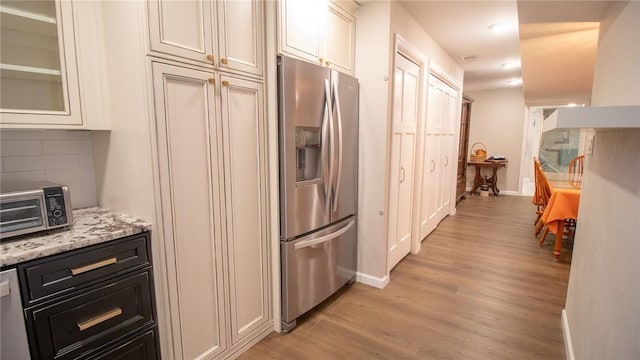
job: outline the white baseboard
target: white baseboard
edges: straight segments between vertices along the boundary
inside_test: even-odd
[[[379,289],[383,289],[389,282],[389,274],[386,275],[382,278],[375,277],[373,276],[358,272],[356,277],[356,281]]]
[[[523,195],[521,192],[517,191],[500,190],[499,196],[500,195],[520,196],[529,196],[527,195]],[[472,187],[468,186],[467,185],[466,190],[467,196],[470,196],[469,192],[472,190]],[[490,191],[490,195],[493,195],[492,191],[491,193]],[[474,195],[478,195],[478,196],[480,195],[476,194]]]
[[[511,191],[501,190],[499,194],[501,195],[518,196],[524,196],[523,194],[517,191]]]
[[[570,334],[568,321],[566,309],[563,309],[561,318],[563,334],[564,339],[565,351],[567,360],[575,360],[571,338],[571,334]]]
[[[533,180],[529,178],[525,178],[523,179],[522,190],[522,194],[525,196],[533,196],[533,195],[535,191],[535,181],[530,181]]]

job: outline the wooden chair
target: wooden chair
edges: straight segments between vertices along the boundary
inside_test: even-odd
[[[540,185],[536,187],[536,191],[539,191],[539,198],[542,205],[542,213],[547,205],[551,196],[551,187],[541,167],[539,165],[536,175],[536,180]],[[539,241],[540,248],[543,244],[550,229],[541,221],[539,216],[536,226],[536,230],[535,234],[536,236],[544,229]],[[565,222],[564,231],[568,236],[573,237],[575,233],[576,223],[575,219],[566,219]],[[582,165],[580,165],[580,169],[582,169]]]
[[[574,158],[573,158],[569,164],[568,173],[569,171],[569,176],[571,180],[575,181],[579,180],[583,173],[584,164],[584,155],[579,155]]]
[[[536,206],[536,218],[534,222],[534,226],[538,223],[544,211],[544,205],[542,201],[540,189],[540,183],[539,179],[538,172],[541,167],[540,161],[535,157],[533,158],[534,172],[534,182],[535,186],[534,193],[533,202]]]
[[[548,203],[551,196],[551,188],[541,166],[538,166],[536,170],[537,171],[536,176],[537,183],[536,187],[537,197],[540,204],[542,213],[541,213],[536,222],[536,228],[535,235],[537,236],[544,227],[544,230],[540,240],[540,247],[543,242],[549,230],[540,219]]]
[[[579,155],[574,157],[569,164],[569,178],[572,181],[577,182],[581,181],[582,173],[584,169],[584,155]],[[576,225],[576,221],[573,219],[568,219],[564,221],[564,230],[567,235],[572,237],[575,233]],[[540,230],[544,227],[544,231],[540,237],[540,241],[538,245],[542,246],[546,237],[549,232],[549,227],[545,227],[541,220],[536,227],[536,235],[540,234]],[[551,196],[551,189],[547,180],[547,178],[541,169],[539,176],[544,177],[543,181],[549,189],[549,196],[546,200],[548,201]],[[545,185],[542,186],[544,189]]]

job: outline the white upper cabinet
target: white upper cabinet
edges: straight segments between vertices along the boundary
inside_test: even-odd
[[[213,35],[214,17],[214,12],[209,2],[205,3],[201,1],[169,1],[153,0],[148,3],[151,50],[181,57],[208,64],[212,64],[213,51],[215,47]]]
[[[263,1],[233,1],[216,1],[218,12],[218,54],[220,58],[220,68],[226,68],[260,76],[263,75],[262,56],[263,52],[263,39],[264,5]]]
[[[310,2],[302,0],[282,0],[278,3],[280,7],[279,28],[280,51],[288,54],[294,56],[314,62],[318,62],[321,57],[321,45],[323,30],[323,25],[322,18],[319,14],[326,12],[322,1],[314,1]]]
[[[164,56],[169,55],[191,60],[197,63],[257,76],[263,76],[264,16],[264,3],[258,0],[246,1],[174,1],[152,0],[148,3],[149,9],[150,43],[151,51],[160,53]]]
[[[354,1],[327,1],[281,0],[279,4],[279,52],[306,60],[350,74],[354,74],[355,32],[355,19],[354,14],[358,6]]]
[[[89,4],[67,1],[50,0],[34,1],[17,1],[1,0],[0,5],[0,26],[2,34],[0,42],[0,126],[4,128],[72,128],[76,129],[107,128],[105,103],[100,86],[104,77],[98,52],[101,44],[101,35],[85,26],[89,23],[93,26],[100,25],[99,3]],[[86,49],[81,51],[86,44]]]
[[[323,46],[326,65],[339,71],[351,74],[354,74],[355,48],[355,17],[330,1],[327,17],[327,22],[325,38]]]

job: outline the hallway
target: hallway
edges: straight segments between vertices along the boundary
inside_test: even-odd
[[[435,231],[424,240],[420,254],[407,256],[392,270],[390,283],[382,290],[356,283],[346,291],[340,291],[318,309],[299,320],[297,328],[285,335],[273,333],[242,355],[242,359],[546,359],[565,359],[560,318],[565,301],[571,256],[564,252],[560,262],[553,261],[551,240],[540,249],[533,235],[534,208],[529,197],[505,196],[486,198],[469,196],[457,207],[457,215],[445,218]]]

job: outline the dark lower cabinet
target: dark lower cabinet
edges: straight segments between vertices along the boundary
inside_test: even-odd
[[[158,359],[157,345],[157,323],[153,285],[153,281],[148,232],[111,242],[80,249],[19,265],[19,276],[23,276],[23,284],[30,289],[41,289],[44,283],[50,283],[55,295],[44,297],[40,301],[31,295],[37,291],[23,291],[28,334],[32,359]],[[54,268],[57,282],[51,283],[51,274],[44,272],[35,277],[38,268]],[[127,248],[136,249],[132,252],[122,250]],[[82,278],[82,281],[73,281],[75,277]],[[131,259],[145,259],[142,263]],[[65,282],[69,285],[65,287],[58,284]]]
[[[157,354],[157,331],[154,329],[148,331],[129,340],[121,343],[113,347],[108,350],[89,358],[92,360],[129,360],[152,359],[156,359],[160,357]]]

